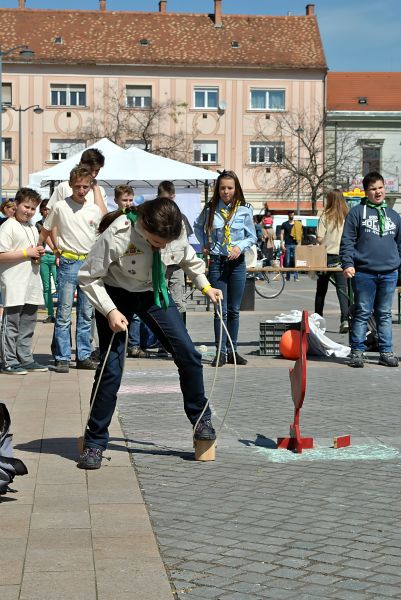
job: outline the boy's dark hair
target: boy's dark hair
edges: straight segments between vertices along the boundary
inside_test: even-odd
[[[20,204],[27,199],[29,199],[35,202],[36,202],[38,206],[41,202],[41,197],[39,193],[32,189],[27,187],[21,187],[17,192],[15,196],[15,202],[17,205]]]
[[[182,214],[176,203],[166,198],[157,197],[153,200],[147,201],[137,207],[132,207],[125,211],[119,209],[105,215],[102,220],[99,226],[99,233],[102,233],[110,226],[113,221],[123,214],[130,212],[136,213],[141,220],[143,226],[146,231],[163,239],[169,242],[175,240],[181,235],[182,227]]]
[[[102,152],[95,148],[89,148],[82,153],[80,161],[80,165],[84,165],[90,168],[102,168],[105,162],[105,158]]]
[[[92,174],[90,170],[85,166],[82,166],[78,165],[71,170],[70,175],[69,181],[74,182],[79,179],[88,177],[92,179]]]
[[[291,210],[288,210],[287,215],[289,216],[291,214],[295,214],[295,212],[292,208]]]
[[[365,175],[363,179],[363,188],[365,192],[366,192],[369,186],[374,183],[378,181],[382,181],[384,185],[384,179],[382,175],[378,172],[372,171]]]
[[[166,181],[163,181],[159,184],[157,192],[158,196],[159,196],[164,193],[165,193],[171,196],[174,196],[176,192],[175,191],[175,187],[173,182],[168,180],[164,180]]]
[[[129,194],[133,196],[134,196],[134,190],[131,185],[122,184],[121,185],[117,185],[114,190],[114,195],[115,199],[121,198],[120,197],[124,194]]]
[[[40,211],[45,208],[46,208],[49,201],[48,199],[45,199],[41,201],[39,208]]]

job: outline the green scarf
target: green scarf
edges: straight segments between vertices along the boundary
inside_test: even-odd
[[[367,207],[376,209],[378,213],[379,224],[380,236],[384,236],[383,235],[385,228],[385,210],[384,210],[387,206],[386,202],[384,201],[379,205],[373,203],[366,199],[366,205]]]
[[[164,271],[159,250],[153,250],[152,275],[152,282],[154,294],[154,298],[155,304],[159,307],[163,307],[166,311],[169,305],[169,300]],[[134,225],[138,219],[138,214],[130,211],[125,213],[128,220]]]

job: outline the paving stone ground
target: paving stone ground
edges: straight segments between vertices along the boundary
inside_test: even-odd
[[[401,597],[401,518],[400,491],[401,459],[400,419],[400,370],[377,366],[377,354],[371,354],[365,369],[350,369],[342,359],[309,359],[307,393],[301,416],[302,434],[314,437],[318,450],[297,455],[274,449],[277,436],[287,435],[293,412],[287,371],[292,363],[282,359],[258,356],[259,322],[295,308],[313,311],[315,282],[302,275],[300,283],[288,283],[282,295],[274,300],[257,299],[255,311],[241,313],[240,352],[250,360],[246,367],[238,367],[238,377],[232,403],[219,434],[216,462],[204,463],[194,462],[190,427],[183,412],[178,377],[172,360],[129,360],[119,400],[119,416],[162,557],[177,600],[218,599],[224,600],[297,599],[381,600]],[[208,364],[212,357],[212,314],[198,306],[188,314],[188,328],[196,344],[208,344],[204,370],[207,391],[211,387],[214,371]],[[212,402],[216,429],[220,429],[230,397],[234,370],[230,365],[219,369]],[[330,289],[326,303],[327,335],[346,344],[347,336],[337,334],[339,315],[336,295]],[[351,433],[352,448],[332,451],[332,437]],[[394,324],[394,350],[401,354],[401,326]]]

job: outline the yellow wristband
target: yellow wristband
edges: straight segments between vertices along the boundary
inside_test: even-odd
[[[23,253],[24,258],[27,258],[28,254],[27,256],[27,250],[25,249],[24,248]]]
[[[60,251],[58,248],[54,248],[53,250],[53,254],[57,254],[61,252]]]
[[[212,286],[210,283],[208,284],[201,290],[203,295],[205,295],[208,289],[209,290]]]

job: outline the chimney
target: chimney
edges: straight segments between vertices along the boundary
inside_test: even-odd
[[[99,7],[100,11],[104,12],[105,10],[106,12],[106,0],[99,0]]]
[[[25,0],[19,0],[19,9],[25,9]]]
[[[222,0],[214,0],[214,25],[217,29],[222,27]]]
[[[310,4],[306,5],[306,15],[309,16],[314,16],[315,12],[315,5],[313,4]]]
[[[159,12],[163,14],[166,14],[167,12],[167,0],[160,0],[159,3]]]

